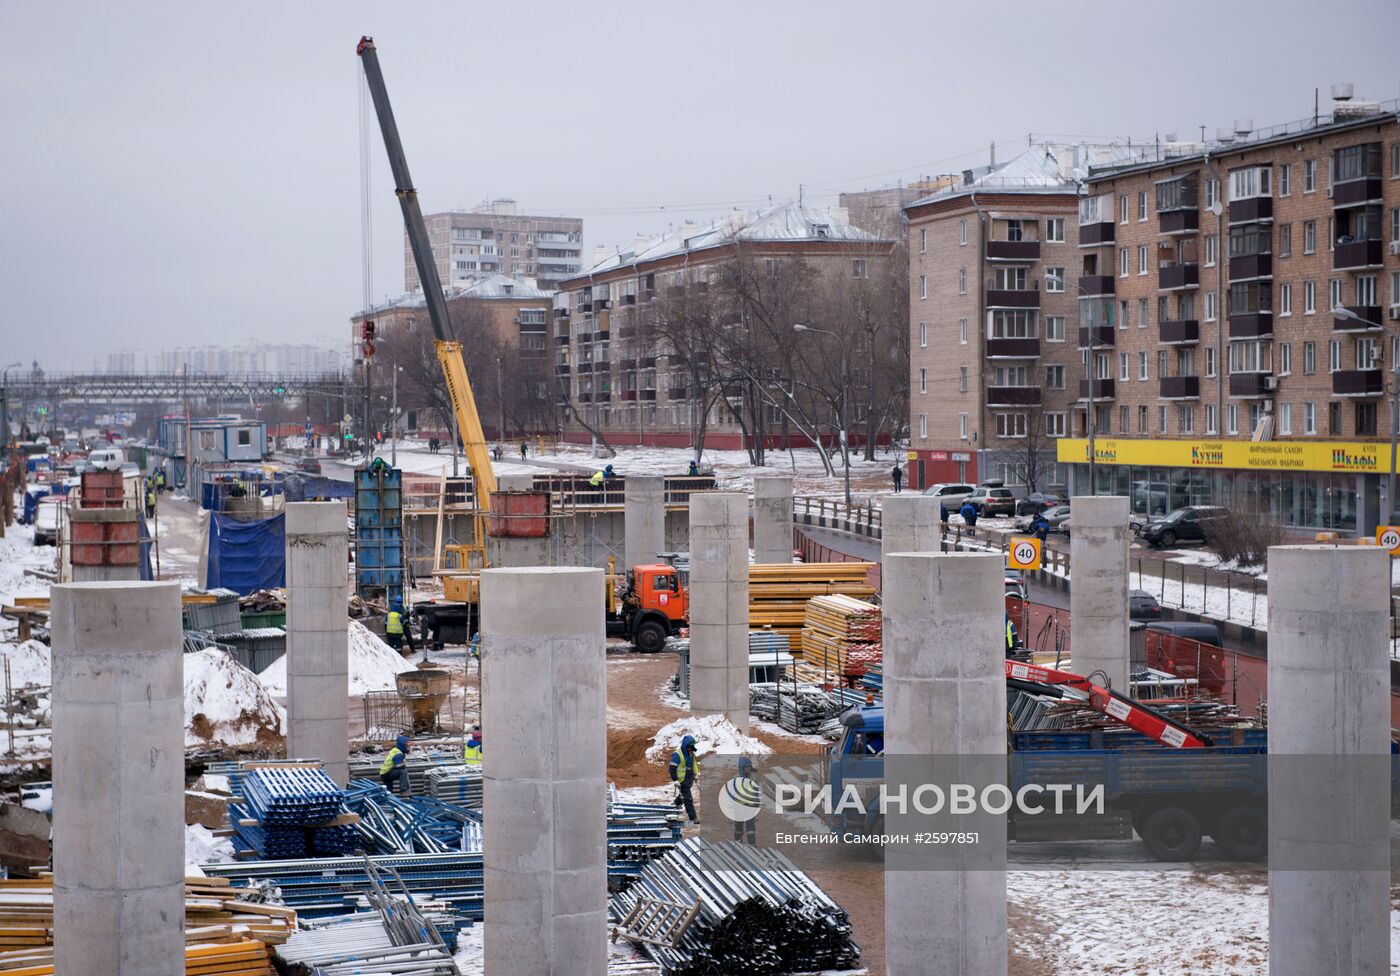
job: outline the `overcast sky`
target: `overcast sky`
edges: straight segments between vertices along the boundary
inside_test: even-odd
[[[344,336],[362,300],[357,39],[374,35],[419,195],[428,213],[509,195],[527,212],[583,216],[586,247],[623,244],[682,220],[794,197],[803,183],[815,199],[986,162],[990,140],[1010,155],[1028,135],[1147,139],[1172,131],[1184,138],[1249,117],[1260,127],[1312,115],[1314,89],[1354,81],[1358,98],[1400,97],[1394,46],[1400,27],[1397,0],[1230,2],[772,2],[479,3],[257,2],[85,3],[4,1],[0,16],[6,48],[0,67],[0,346],[5,360],[38,358],[48,368],[89,368],[111,349]],[[401,220],[377,127],[371,129],[375,298],[403,288]]]

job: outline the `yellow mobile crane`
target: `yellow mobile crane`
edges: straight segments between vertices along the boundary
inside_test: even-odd
[[[362,36],[357,47],[385,145],[391,170],[435,338],[435,347],[472,475],[474,499],[473,540],[470,545],[457,548],[466,550],[468,569],[486,568],[486,553],[487,517],[497,485],[479,413],[476,406],[463,359],[461,343],[453,338],[445,299],[415,188],[414,189],[372,37]]]

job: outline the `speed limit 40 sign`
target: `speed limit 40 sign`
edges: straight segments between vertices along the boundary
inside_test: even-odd
[[[1040,538],[1027,536],[1012,536],[1008,552],[1008,568],[1019,570],[1037,570],[1041,568],[1042,544]]]
[[[1400,527],[1394,526],[1378,526],[1376,534],[1377,544],[1381,547],[1388,550],[1392,557],[1400,557]]]

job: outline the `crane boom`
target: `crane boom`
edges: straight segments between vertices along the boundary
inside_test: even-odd
[[[385,145],[397,195],[435,338],[435,347],[472,475],[476,509],[479,514],[490,512],[491,495],[497,486],[483,428],[463,360],[461,343],[453,338],[447,307],[417,195],[410,174],[373,40],[364,35],[357,47]],[[484,519],[479,519],[477,543],[484,543]]]

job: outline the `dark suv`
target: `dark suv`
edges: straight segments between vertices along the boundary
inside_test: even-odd
[[[1193,506],[1175,510],[1159,521],[1152,522],[1142,529],[1140,538],[1149,545],[1169,548],[1183,541],[1204,542],[1208,541],[1211,525],[1226,515],[1228,510],[1217,506]]]

